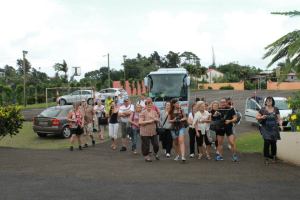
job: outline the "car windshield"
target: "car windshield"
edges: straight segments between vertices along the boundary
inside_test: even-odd
[[[289,108],[288,109],[288,104],[286,100],[275,100],[275,106],[280,110],[288,110]]]

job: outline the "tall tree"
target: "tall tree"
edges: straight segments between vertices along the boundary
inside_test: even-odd
[[[175,68],[179,67],[181,60],[179,54],[181,53],[176,53],[172,51],[168,51],[170,52],[167,54],[163,60],[163,67],[170,68]]]
[[[17,70],[19,75],[23,75],[24,74],[23,59],[17,59],[17,62],[18,70]],[[30,71],[31,67],[31,63],[25,58],[25,71],[27,75]]]

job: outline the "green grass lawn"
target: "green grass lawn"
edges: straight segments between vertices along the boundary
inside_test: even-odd
[[[67,139],[62,139],[58,137],[52,136],[51,136],[44,138],[40,138],[32,129],[32,122],[23,122],[23,127],[18,134],[12,137],[8,136],[7,136],[1,140],[0,141],[0,146],[5,147],[23,148],[34,149],[56,149],[67,148],[69,145],[69,140]]]
[[[55,136],[48,136],[45,138],[41,138],[34,133],[32,129],[32,122],[24,122],[23,127],[17,135],[12,137],[7,136],[0,141],[0,147],[26,148],[27,149],[62,149],[70,147],[69,139],[63,139],[59,137]],[[237,147],[239,152],[253,153],[254,152],[262,152],[263,144],[263,140],[258,132],[251,132],[240,135],[237,139]],[[107,129],[105,134],[107,139]],[[99,143],[98,137],[96,142]]]
[[[261,136],[258,132],[249,132],[251,133],[247,133],[240,135],[237,139],[237,148],[239,152],[244,152],[251,153],[258,152],[262,152],[263,146],[263,140]]]
[[[7,136],[1,140],[0,141],[0,147],[10,147],[17,148],[36,149],[61,149],[68,148],[70,145],[69,139],[64,139],[57,136],[48,136],[44,138],[40,138],[32,129],[32,122],[23,122],[23,127],[18,134],[12,137],[8,136]],[[98,137],[96,140],[97,144],[99,142]],[[76,141],[76,145],[77,147],[77,143]]]

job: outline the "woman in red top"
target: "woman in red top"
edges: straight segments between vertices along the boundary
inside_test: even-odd
[[[81,144],[81,140],[80,138],[84,131],[83,132],[83,127],[84,121],[82,113],[80,109],[80,103],[78,102],[79,103],[74,103],[73,106],[74,109],[69,112],[67,118],[71,132],[71,136],[70,143],[71,143],[70,150],[73,151],[73,145],[76,139],[78,140],[79,148],[79,150],[82,150]]]

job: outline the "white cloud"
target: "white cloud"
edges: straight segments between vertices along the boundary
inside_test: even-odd
[[[29,50],[28,58],[34,67],[39,67],[50,75],[54,74],[52,67],[54,63],[59,62],[65,59],[69,66],[82,66],[82,73],[107,65],[107,59],[101,56],[109,52],[111,56],[111,66],[119,69],[123,60],[122,55],[126,54],[128,58],[135,57],[137,52],[147,56],[155,50],[161,55],[167,54],[170,50],[176,52],[191,51],[197,54],[201,59],[201,63],[206,66],[211,64],[211,47],[214,46],[217,64],[222,64],[232,61],[239,61],[240,63],[262,67],[266,65],[267,61],[262,59],[264,52],[264,47],[286,33],[298,27],[299,18],[293,18],[271,15],[270,12],[292,10],[300,6],[300,2],[288,0],[262,0],[242,1],[238,0],[224,1],[192,0],[185,1],[181,0],[171,1],[172,0],[150,2],[132,1],[117,5],[115,1],[86,1],[32,0],[15,0],[1,1],[0,14],[1,33],[0,42],[0,68],[7,64],[15,66],[16,60],[22,57],[22,50]]]

